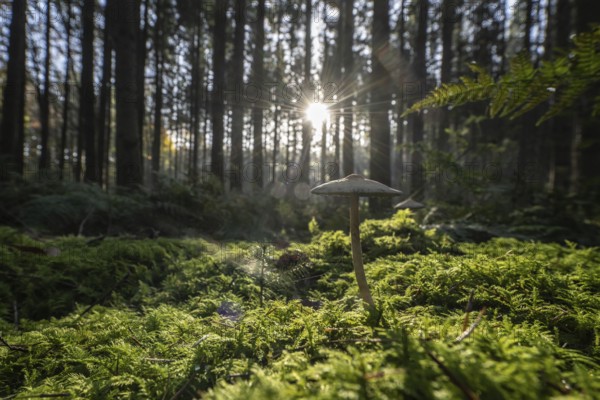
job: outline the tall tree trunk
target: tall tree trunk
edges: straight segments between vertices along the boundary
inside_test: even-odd
[[[155,186],[158,184],[160,169],[160,162],[162,138],[162,118],[163,96],[163,38],[162,25],[163,1],[158,0],[156,11],[156,20],[154,28],[155,68],[155,88],[154,111],[153,133],[152,152],[152,181]]]
[[[420,0],[418,3],[418,17],[417,32],[415,40],[415,47],[413,65],[413,70],[418,86],[425,87],[427,75],[426,62],[427,26],[427,19],[429,4],[429,0]],[[412,139],[411,170],[410,189],[412,193],[419,188],[422,183],[422,177],[423,159],[421,150],[424,134],[424,123],[422,113],[413,113],[409,120],[409,124],[412,129]],[[411,102],[419,99],[417,98],[411,98]]]
[[[516,184],[516,189],[515,204],[519,206],[529,204],[532,200],[533,188],[530,187],[533,182],[527,182],[528,178],[534,170],[532,168],[536,166],[539,161],[538,153],[539,147],[538,139],[539,135],[539,129],[534,125],[537,119],[536,110],[521,117],[522,123],[518,138],[519,145],[517,166],[518,174]],[[532,43],[531,37],[534,23],[533,12],[534,7],[533,0],[526,0],[525,7],[525,20],[523,42],[523,51],[532,59],[531,53]]]
[[[257,179],[255,182],[258,188],[263,188],[263,109],[265,102],[260,98],[254,105],[252,110],[253,130],[253,155],[252,159],[254,170],[258,171]],[[253,64],[253,83],[261,88],[264,81],[264,56],[265,34],[264,28],[265,18],[265,0],[259,0],[257,8],[256,37]]]
[[[39,171],[42,172],[50,168],[50,155],[49,148],[50,126],[50,103],[49,99],[50,73],[50,67],[51,25],[51,0],[47,0],[46,5],[46,20],[45,43],[44,79],[44,86],[40,102],[41,107],[40,112],[41,134],[41,154],[39,162]]]
[[[72,16],[71,7],[71,0],[66,0],[66,5],[67,17],[65,25],[66,45],[65,75],[64,88],[64,100],[62,114],[62,123],[59,153],[59,179],[64,180],[64,174],[65,154],[67,143],[67,137],[69,121],[70,91],[71,87],[69,82],[71,65],[72,58],[71,53],[71,28],[72,30],[71,21]],[[69,148],[71,156],[73,150]]]
[[[307,183],[310,181],[310,159],[312,136],[312,127],[311,123],[306,116],[304,116],[302,126],[302,153],[300,159],[300,170],[301,174],[300,181]],[[304,89],[308,91],[308,87],[311,81],[312,49],[311,40],[312,42],[312,19],[313,17],[312,0],[306,0],[306,10],[305,8],[306,18],[305,47],[304,70]],[[305,101],[307,107],[313,99],[306,98]]]
[[[390,132],[389,110],[390,104],[390,75],[383,63],[384,58],[389,57],[389,38],[390,34],[389,19],[389,5],[388,0],[374,0],[374,8],[372,32],[372,51],[371,60],[372,70],[370,86],[370,156],[369,169],[371,179],[387,185],[391,185]],[[377,199],[369,202],[370,210],[374,212],[381,210],[382,202]]]
[[[105,6],[105,23],[103,35],[104,42],[103,47],[103,55],[102,78],[99,99],[98,128],[98,146],[97,150],[98,174],[98,182],[101,184],[103,180],[107,181],[104,176],[105,168],[107,171],[109,167],[106,154],[110,146],[108,138],[108,132],[111,128],[107,122],[107,117],[110,116],[110,101],[112,70],[112,51],[114,43],[112,29],[113,0],[107,0]]]
[[[133,1],[116,1],[115,6],[117,18],[115,22],[116,28],[116,59],[115,70],[116,92],[116,139],[117,161],[117,185],[129,188],[134,188],[143,183],[143,174],[141,162],[141,145],[139,131],[139,119],[135,117],[139,112],[139,99],[137,58],[138,52],[138,36],[139,26],[131,21],[139,21],[140,5],[138,0]]]
[[[567,193],[571,184],[571,163],[570,159],[571,153],[569,149],[572,144],[573,130],[573,122],[571,118],[559,115],[552,120],[553,125],[551,133],[552,143],[551,190],[561,193]],[[559,49],[568,49],[572,29],[571,6],[571,0],[557,0],[556,5],[555,14],[552,20],[554,22],[549,24],[554,30],[553,44]]]
[[[274,121],[273,145],[272,162],[273,174],[272,176],[274,181],[276,180],[277,162],[278,154],[280,145],[281,135],[279,135],[279,131],[281,123],[281,106],[275,104]],[[280,9],[278,14],[277,25],[277,34],[276,41],[277,39],[276,51],[275,82],[279,84],[282,80],[283,54],[281,46],[281,31],[283,16],[283,9]]]
[[[340,128],[341,116],[340,103],[338,103],[333,105],[330,109],[333,122],[335,125],[333,135],[334,158],[332,168],[330,168],[330,180],[338,179],[341,171],[341,165],[340,158],[341,152],[340,143]],[[333,69],[333,80],[336,85],[339,85],[342,77],[342,71],[343,47],[342,43],[343,37],[343,6],[340,4],[338,19],[335,28],[336,41],[334,46]],[[341,100],[340,98],[339,87],[335,87],[336,92],[336,97],[332,101],[337,102]]]
[[[8,180],[10,171],[22,175],[23,169],[24,110],[25,100],[25,48],[26,32],[25,28],[27,4],[26,0],[12,0],[12,12],[6,76],[6,84],[4,88],[3,99],[2,120],[0,130],[0,180]]]
[[[234,44],[233,67],[233,82],[236,94],[233,100],[232,120],[230,168],[234,171],[231,180],[231,188],[234,190],[242,190],[243,151],[244,107],[242,103],[242,96],[238,96],[238,91],[242,91],[244,78],[244,59],[245,37],[246,11],[246,0],[240,0],[236,1],[235,20]]]
[[[598,132],[600,132],[600,119],[591,117],[596,92],[587,94],[579,99],[580,105],[578,111],[578,117],[581,121],[581,138],[580,142],[575,148],[580,158],[578,165],[580,166],[581,190],[581,194],[586,197],[596,201],[600,200],[600,194],[598,174],[600,170],[600,140]],[[585,32],[589,32],[593,26],[600,24],[600,2],[592,0],[576,0],[576,25],[577,33]]]
[[[326,121],[323,121],[321,129],[322,133],[321,141],[320,164],[320,176],[319,178],[321,182],[327,181],[327,135],[328,129]]]
[[[399,78],[399,84],[397,96],[397,112],[396,143],[394,168],[396,172],[396,180],[395,184],[400,185],[404,185],[404,176],[403,171],[405,159],[404,154],[405,150],[404,146],[405,136],[405,126],[403,118],[401,118],[405,108],[405,95],[404,91],[405,85],[408,80],[404,73]],[[401,4],[398,27],[399,43],[399,54],[401,65],[408,63],[409,55],[406,47],[406,25],[405,21],[406,15],[406,4],[408,0],[401,0]]]
[[[455,23],[455,2],[451,0],[444,0],[442,4],[442,53],[441,76],[441,84],[448,83],[451,81],[453,53],[453,35]],[[443,152],[448,151],[448,137],[446,130],[449,124],[449,113],[445,108],[441,108],[439,115],[439,122],[437,142],[437,150]]]
[[[201,42],[200,11],[199,7],[191,7],[194,14],[194,25],[192,29],[192,39],[190,42],[190,47],[191,65],[192,73],[190,91],[190,118],[192,141],[192,154],[190,158],[190,171],[189,175],[192,183],[196,184],[198,177],[198,162],[199,140],[200,106],[201,75],[200,66]]]
[[[138,110],[137,114],[138,118],[138,131],[140,147],[140,163],[142,170],[142,178],[143,180],[144,162],[144,137],[145,115],[145,88],[146,84],[145,77],[145,70],[148,51],[147,47],[149,24],[149,14],[150,0],[143,0],[144,11],[143,18],[143,28],[140,30],[141,19],[138,11],[136,23],[138,27],[137,32],[137,38],[138,42],[137,47],[138,54],[137,65],[137,87],[139,99],[137,100]],[[140,0],[126,0],[138,2],[138,9]],[[116,0],[120,1],[124,0]]]
[[[83,27],[82,50],[82,62],[79,121],[80,136],[85,138],[85,155],[86,159],[85,166],[85,182],[98,182],[98,172],[96,158],[96,142],[94,112],[95,101],[94,90],[94,16],[95,0],[84,0],[82,11]]]
[[[344,123],[343,139],[342,146],[342,156],[343,172],[344,176],[354,173],[353,127],[353,109],[355,77],[353,44],[354,40],[354,0],[348,0],[343,2],[343,16],[340,17],[343,19],[343,37],[341,43],[343,47],[342,54],[342,63],[344,71],[342,82],[347,83],[347,89],[343,90],[342,95],[342,99]]]
[[[285,117],[286,125],[286,136],[285,157],[285,161],[284,168],[287,168],[290,162],[290,155],[291,137],[290,118],[290,114],[286,112],[286,119]]]
[[[224,130],[224,93],[225,71],[225,58],[226,16],[228,4],[228,0],[224,0],[214,4],[215,8],[214,12],[215,16],[213,35],[213,65],[214,89],[212,99],[212,118],[213,138],[211,152],[211,160],[212,172],[223,186],[224,180],[224,157],[223,152]]]

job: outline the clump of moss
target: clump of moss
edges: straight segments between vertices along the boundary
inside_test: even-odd
[[[374,220],[369,219],[364,221],[361,226],[363,250],[367,258],[372,260],[376,258],[399,253],[408,254],[420,253],[427,254],[436,251],[449,251],[454,250],[454,246],[448,237],[438,233],[434,230],[425,230],[421,229],[413,217],[411,210],[398,210],[391,218]]]

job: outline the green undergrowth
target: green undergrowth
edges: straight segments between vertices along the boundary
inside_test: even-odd
[[[366,220],[362,225],[366,273],[377,308],[368,311],[359,300],[351,263],[350,240],[344,231],[323,231],[311,223],[312,241],[303,244],[239,242],[220,244],[198,239],[159,239],[107,238],[95,244],[84,238],[65,237],[39,242],[8,228],[0,230],[2,244],[1,295],[0,397],[29,398],[52,395],[69,398],[220,399],[538,399],[542,398],[593,399],[600,390],[600,250],[568,243],[538,243],[503,238],[481,243],[456,243],[434,231],[421,231],[409,213],[401,212],[386,220]],[[20,314],[17,327],[12,308],[16,298]],[[27,247],[46,249],[44,254],[31,252]]]

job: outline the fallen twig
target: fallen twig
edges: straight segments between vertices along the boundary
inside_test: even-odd
[[[29,395],[25,395],[17,394],[2,398],[1,400],[20,399],[41,398],[52,398],[67,397],[71,397],[71,394],[67,393],[57,393],[53,394],[49,394]]]
[[[77,237],[78,235],[79,237],[83,236],[83,232],[84,226],[85,224],[88,220],[93,214],[95,210],[95,208],[91,208],[87,215],[85,217],[81,222],[79,226],[78,233]]]
[[[92,309],[96,305],[104,302],[116,288],[118,288],[129,276],[131,271],[127,271],[126,275],[121,278],[117,283],[103,294],[100,299],[90,305],[76,318],[74,322],[76,322],[80,319]]]
[[[456,387],[458,387],[469,400],[477,400],[479,399],[478,395],[473,392],[468,386],[455,376],[455,374],[447,367],[431,352],[428,349],[424,349],[428,355],[439,367],[442,371]]]
[[[187,388],[191,383],[195,377],[196,373],[192,373],[189,378],[184,384],[170,399],[171,400],[175,400],[184,393]]]
[[[472,289],[469,296],[469,299],[466,306],[465,311],[465,316],[463,322],[463,331],[464,331],[468,328],[469,320],[469,315],[472,310],[474,294],[475,290],[473,289]]]
[[[486,311],[486,307],[484,306],[479,313],[477,317],[471,326],[455,339],[455,343],[459,343],[470,336],[474,331],[480,323]]]
[[[129,332],[131,333],[131,337],[134,342],[139,346],[143,348],[145,348],[145,346],[138,340],[133,331],[131,328],[132,327],[128,327]]]
[[[230,374],[226,376],[226,379],[229,380],[235,378],[242,378],[246,379],[250,377],[251,375],[251,373],[238,373],[236,374]]]
[[[164,363],[171,363],[177,360],[173,359],[157,358],[156,358],[143,358],[143,360],[151,362]]]
[[[22,347],[18,346],[10,345],[1,335],[0,337],[0,343],[2,344],[10,350],[12,351],[16,351],[27,352],[28,350]]]

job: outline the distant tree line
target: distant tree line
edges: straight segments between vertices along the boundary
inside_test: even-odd
[[[436,0],[351,0],[211,1],[189,0],[16,0],[2,5],[0,45],[8,50],[0,59],[0,75],[3,85],[0,137],[1,179],[6,181],[33,169],[63,179],[132,188],[155,185],[165,177],[197,184],[208,174],[225,190],[260,190],[282,176],[272,173],[292,164],[298,166],[297,181],[308,183],[358,172],[411,194],[449,200],[456,195],[451,183],[440,178],[448,170],[474,165],[484,167],[504,163],[512,166],[511,193],[520,199],[531,199],[537,192],[597,195],[600,147],[598,119],[591,116],[589,95],[581,98],[577,109],[560,114],[536,127],[535,122],[549,105],[541,106],[515,120],[486,117],[486,105],[478,102],[458,111],[447,107],[404,115],[405,111],[435,86],[475,74],[468,67],[472,63],[497,78],[507,71],[511,58],[523,53],[536,66],[570,50],[572,35],[590,30],[600,19],[600,2],[589,0]],[[327,104],[330,118],[315,127],[304,111],[313,101]]]

